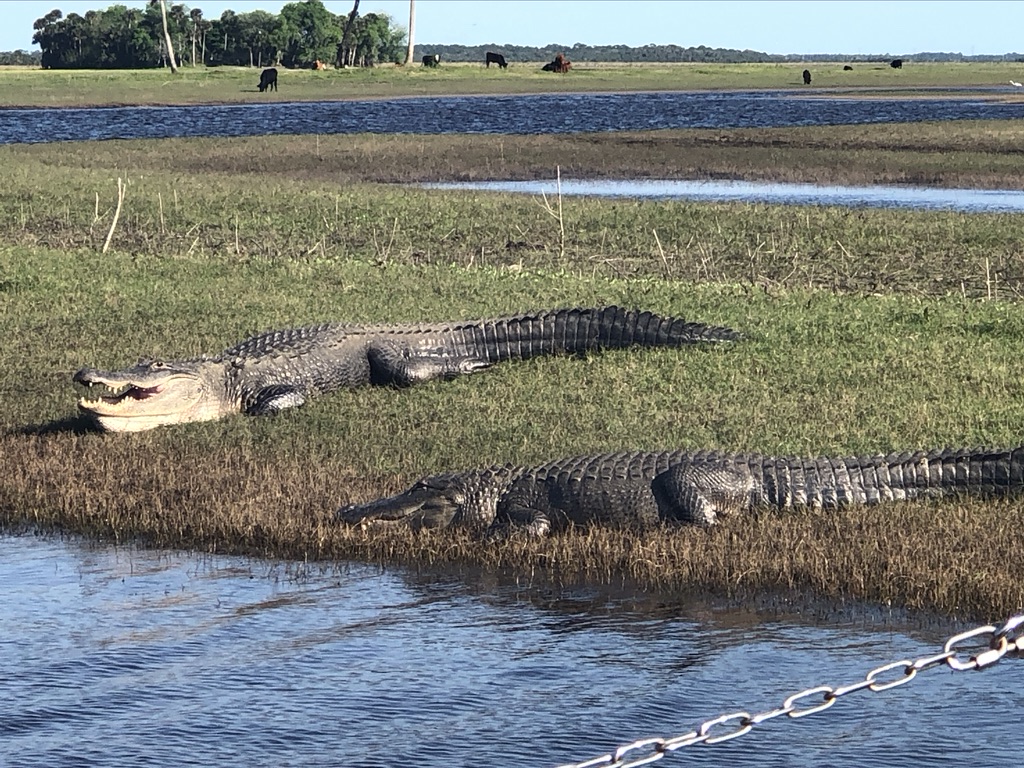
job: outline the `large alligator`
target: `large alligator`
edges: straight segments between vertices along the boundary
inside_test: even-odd
[[[632,346],[673,346],[734,340],[740,335],[731,329],[614,307],[563,309],[491,319],[416,325],[360,325],[332,324],[268,332],[249,338],[217,355],[172,362],[143,361],[131,368],[113,371],[82,368],[73,377],[74,383],[102,387],[104,393],[97,398],[82,397],[78,409],[92,418],[101,429],[112,431],[141,431],[168,424],[212,420],[240,412],[251,415],[269,414],[302,404],[311,396],[339,389],[373,384],[399,386],[475,372],[502,361],[562,353],[569,354]]]
[[[1024,488],[1024,450],[1023,446],[1007,450],[949,449],[842,458],[805,458],[707,452],[625,452],[560,459],[532,468],[509,465],[429,476],[398,495],[340,509],[335,516],[340,522],[367,527],[405,523],[413,527],[460,527],[493,535],[519,530],[538,536],[576,525],[605,524],[618,527],[642,527],[664,522],[712,526],[725,516],[746,513],[757,507],[781,509],[796,507],[828,508],[965,492],[995,494]]]

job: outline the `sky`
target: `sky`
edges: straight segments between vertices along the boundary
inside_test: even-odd
[[[956,52],[968,55],[1024,52],[1024,2],[1009,0],[623,0],[416,0],[415,37],[416,44],[513,45],[623,45],[669,44],[755,50],[775,54],[877,54],[902,55],[923,52]],[[56,7],[64,13],[100,10],[115,4],[114,0],[0,0],[0,51],[32,50],[33,22]],[[216,18],[226,9],[243,12],[259,9],[278,13],[285,0],[196,0],[185,5],[202,10],[206,18]],[[404,28],[408,27],[409,3],[405,0],[360,0],[359,13],[385,12]],[[352,9],[352,0],[324,0],[334,14],[347,15]],[[121,0],[120,4],[144,8],[145,0]]]

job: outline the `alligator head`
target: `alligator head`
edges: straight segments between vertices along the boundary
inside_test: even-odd
[[[102,391],[97,398],[90,392],[79,400],[79,410],[93,419],[102,430],[120,432],[143,431],[163,425],[210,420],[222,417],[232,410],[225,401],[222,368],[211,361],[192,361],[177,363],[142,361],[137,366],[117,371],[83,368],[73,375],[73,381],[88,388],[100,387]]]
[[[481,471],[477,470],[441,474],[425,477],[406,490],[396,495],[361,504],[349,505],[338,510],[335,517],[340,522],[365,527],[373,527],[403,524],[415,528],[463,527],[478,531],[485,529],[494,519],[499,498],[506,485],[505,479],[510,473],[508,467]]]

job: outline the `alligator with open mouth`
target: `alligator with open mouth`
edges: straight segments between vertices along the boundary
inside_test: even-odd
[[[570,308],[490,319],[429,324],[387,325],[330,324],[261,333],[225,350],[220,355],[168,362],[144,360],[134,367],[112,371],[84,368],[73,375],[73,382],[103,391],[98,397],[89,394],[79,401],[79,409],[106,431],[142,431],[165,425],[218,419],[234,413],[270,414],[303,404],[310,397],[338,389],[372,385],[406,386],[434,379],[447,379],[478,371],[506,360],[557,354],[580,354],[603,349],[636,346],[675,346],[736,340],[740,334],[730,329],[612,306],[600,308]]]
[[[782,509],[797,507],[832,508],[964,493],[997,495],[1024,488],[1024,450],[1024,446],[1007,450],[947,449],[861,457],[784,457],[704,451],[624,452],[566,458],[529,468],[511,465],[452,472],[426,477],[398,495],[341,508],[335,515],[337,521],[367,528],[403,524],[416,528],[455,527],[493,536],[519,530],[537,536],[574,526],[648,527],[662,522],[711,526],[726,516],[747,513],[757,508]]]

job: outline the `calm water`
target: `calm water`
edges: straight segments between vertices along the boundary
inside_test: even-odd
[[[594,590],[530,592],[484,580],[427,577],[355,565],[329,571],[240,559],[82,545],[70,540],[0,536],[0,660],[0,765],[5,766],[211,766],[546,766],[588,758],[640,736],[682,734],[708,718],[741,709],[765,711],[805,687],[853,683],[882,663],[933,653],[957,626],[931,626],[907,631],[884,617],[796,621]],[[795,721],[781,718],[725,745],[691,748],[663,764],[782,766],[861,765],[912,766],[1019,765],[1024,746],[1019,714],[1024,706],[1024,662],[1006,660],[981,674],[931,669],[903,687],[878,694],[859,691],[823,713]]]
[[[875,207],[950,210],[965,212],[1024,212],[1024,192],[1017,190],[984,190],[932,188],[905,186],[829,186],[808,184],[712,180],[704,181],[680,180],[582,180],[562,179],[560,186],[561,194],[569,196],[623,197],[637,199],[679,199],[713,201],[735,201],[805,205],[809,204],[851,207]],[[431,183],[422,186],[439,189],[467,189],[534,194],[555,195],[559,188],[553,181],[500,181]]]
[[[442,97],[300,103],[260,101],[261,95],[253,93],[253,104],[233,105],[67,109],[0,109],[0,143],[31,143],[73,140],[286,134],[391,133],[503,133],[538,134],[583,131],[613,131],[695,127],[714,128],[850,124],[942,120],[1024,118],[1024,103],[1003,103],[951,98],[885,99],[802,98],[814,91],[615,93]],[[994,94],[1009,88],[992,88]]]

